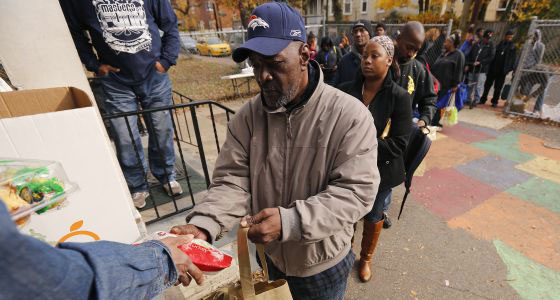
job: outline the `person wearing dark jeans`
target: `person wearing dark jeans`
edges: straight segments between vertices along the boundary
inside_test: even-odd
[[[475,106],[481,101],[481,97],[488,72],[489,72],[490,65],[494,57],[495,51],[493,43],[490,41],[493,35],[493,30],[486,30],[483,35],[481,40],[477,43],[476,42],[466,59],[467,66],[465,69],[466,72],[471,72],[473,81],[476,81],[476,86],[472,89],[469,90],[469,99],[471,99],[472,92],[474,91],[474,98],[471,102],[471,106]]]
[[[93,1],[67,0],[59,0],[80,59],[87,69],[102,78],[101,83],[106,95],[105,110],[110,114],[120,113],[173,105],[171,84],[167,71],[176,61],[180,48],[177,18],[168,0],[151,0],[124,2],[117,0]],[[137,119],[135,115],[127,118],[111,119],[112,135],[115,140],[118,158],[134,202],[137,208],[145,207],[148,195],[148,183],[145,179],[148,167],[141,142]],[[176,180],[172,120],[168,111],[160,111],[143,116],[150,133],[149,142],[149,163],[151,172],[158,180],[169,195],[182,194],[182,188]],[[89,32],[90,41],[83,31]]]
[[[505,35],[504,39],[497,45],[494,58],[491,63],[489,71],[485,82],[483,94],[479,103],[484,104],[486,101],[490,89],[494,84],[494,90],[491,102],[493,107],[497,107],[497,105],[501,95],[501,91],[505,81],[507,74],[513,70],[516,58],[516,49],[512,41],[513,37],[513,31],[508,30]]]
[[[377,166],[382,177],[372,210],[364,216],[363,231],[358,271],[360,280],[364,282],[371,280],[373,273],[370,266],[384,221],[383,209],[387,198],[391,197],[391,189],[403,182],[405,178],[404,161],[403,157],[407,147],[412,127],[412,106],[410,94],[396,83],[394,79],[399,77],[399,69],[397,61],[393,59],[395,50],[392,40],[386,36],[377,36],[372,38],[365,48],[360,70],[353,82],[348,82],[340,86],[342,90],[361,101],[369,110],[373,117],[378,143],[378,155]]]

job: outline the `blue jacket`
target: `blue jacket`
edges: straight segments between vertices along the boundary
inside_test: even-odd
[[[172,261],[169,250],[159,241],[151,241],[135,246],[105,241],[85,243],[62,243],[56,248],[29,236],[21,234],[13,223],[4,203],[0,199],[0,275],[0,299],[152,299],[166,288],[171,286],[177,281],[178,273]]]
[[[472,50],[473,44],[474,41],[464,41],[464,42],[459,49],[464,55],[465,57],[469,55],[470,51]]]
[[[176,62],[180,47],[177,19],[169,0],[132,0],[128,1],[112,0],[95,1],[87,0],[59,0],[81,61],[89,71],[97,72],[100,64],[108,64],[121,70],[117,73],[110,73],[114,78],[125,84],[133,85],[140,84],[155,71],[154,66],[157,60],[167,69]],[[84,33],[84,30],[88,32],[91,38],[91,43]],[[97,55],[93,52],[92,45],[96,51]],[[164,33],[160,38],[160,30]]]

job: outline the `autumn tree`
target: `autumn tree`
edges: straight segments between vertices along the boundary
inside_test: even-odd
[[[378,8],[381,8],[385,10],[385,11],[389,11],[394,8],[402,7],[406,7],[410,5],[410,0],[379,0],[378,4]],[[426,1],[428,0],[423,0]]]
[[[248,19],[253,9],[260,5],[269,1],[263,0],[215,0],[216,5],[230,8],[234,10],[238,10],[242,26],[247,29]],[[286,1],[275,1],[278,2],[285,2],[293,7],[301,10],[303,5],[304,5],[306,1],[298,0]]]
[[[547,14],[551,8],[551,0],[540,0],[536,1],[532,0],[521,0],[516,7],[515,11],[512,15],[512,19],[515,21],[522,21],[529,20],[532,16],[536,16],[541,18]]]
[[[192,11],[193,7],[197,7],[200,5],[194,0],[171,0],[171,4],[178,18],[182,20],[183,30],[191,30],[197,27],[196,26],[194,18],[190,17],[189,16]]]

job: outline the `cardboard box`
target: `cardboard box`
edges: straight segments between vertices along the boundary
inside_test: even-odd
[[[86,93],[75,87],[54,88],[29,90],[0,93],[0,157],[7,158],[37,159],[57,161],[61,163],[70,180],[78,184],[80,189],[71,195],[64,206],[58,210],[50,210],[40,215],[33,215],[30,222],[20,230],[26,233],[53,244],[63,239],[67,241],[92,241],[96,235],[101,239],[129,243],[139,239],[139,232],[135,222],[131,198],[113,149],[106,135],[104,126],[91,100]]]

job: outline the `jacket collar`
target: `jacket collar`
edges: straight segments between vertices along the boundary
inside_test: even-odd
[[[359,68],[354,81],[352,88],[352,96],[357,97],[355,96],[360,96],[356,98],[363,100],[362,89],[365,79],[361,71],[361,68]],[[382,91],[387,88],[391,87],[393,83],[392,77],[392,73],[391,69],[389,69],[385,78],[384,79],[382,86],[378,93]]]
[[[307,107],[312,106],[317,102],[320,96],[326,85],[323,81],[323,74],[321,69],[319,65],[316,61],[312,60],[309,63],[309,68],[314,68],[314,72],[318,72],[318,78],[314,92],[310,95],[308,100],[303,99],[303,104],[295,107],[291,109],[291,112],[300,111]],[[280,113],[285,113],[289,112],[285,106],[278,108],[274,110],[269,109],[264,103],[261,96],[261,92],[257,96],[261,102],[262,107],[265,112],[273,114]],[[311,84],[311,80],[309,80],[307,84]],[[304,98],[306,93],[304,91]]]

